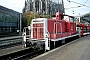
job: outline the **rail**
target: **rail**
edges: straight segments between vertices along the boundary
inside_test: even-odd
[[[24,43],[23,38],[23,36],[14,36],[12,37],[8,37],[0,38],[0,49],[7,48],[8,47],[20,45],[24,45],[23,41]],[[28,34],[27,37],[29,37]]]

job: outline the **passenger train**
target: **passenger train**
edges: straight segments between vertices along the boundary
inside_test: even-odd
[[[67,15],[63,14],[62,14],[59,12],[57,12],[56,15],[52,16],[52,18],[37,18],[32,20],[31,25],[31,42],[32,44],[36,43],[40,48],[42,47],[46,49],[44,50],[50,50],[52,46],[55,47],[56,43],[57,42],[61,41],[61,44],[65,43],[65,39],[70,38],[76,36],[82,37],[83,36],[87,34],[89,34],[90,30],[90,26],[86,26],[86,25],[79,22],[76,22],[76,19],[72,16]]]

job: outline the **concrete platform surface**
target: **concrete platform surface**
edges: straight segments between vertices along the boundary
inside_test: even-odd
[[[78,39],[69,43],[57,48],[43,54],[32,59],[29,60],[90,60],[90,35],[87,36],[85,36]]]

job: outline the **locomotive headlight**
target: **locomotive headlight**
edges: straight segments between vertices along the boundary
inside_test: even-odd
[[[45,38],[48,38],[49,37],[48,34],[45,34]]]

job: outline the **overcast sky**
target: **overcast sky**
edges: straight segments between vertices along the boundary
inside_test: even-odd
[[[71,2],[70,3],[66,0],[64,0],[64,5],[65,3],[64,7],[66,8],[70,8],[71,9],[67,9],[67,11],[65,8],[65,13],[69,15],[78,15],[81,14],[82,15],[86,13],[90,12],[90,7],[83,6],[78,8],[72,8],[69,7],[74,7],[81,6],[81,5]],[[24,6],[25,0],[0,0],[0,5],[8,8],[19,12],[22,12],[22,10]],[[87,5],[88,6],[90,6],[90,0],[70,0],[76,2]],[[61,0],[52,0],[57,2]],[[74,14],[73,13],[74,10]],[[87,1],[87,2],[86,3],[86,1]]]

